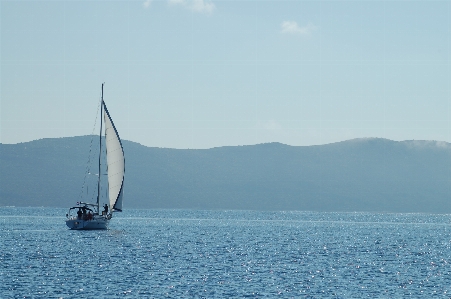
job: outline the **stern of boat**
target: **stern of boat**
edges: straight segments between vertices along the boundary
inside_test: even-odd
[[[108,224],[109,220],[105,217],[101,216],[97,216],[90,220],[86,220],[75,218],[67,219],[66,221],[66,225],[72,230],[101,230],[108,229]]]

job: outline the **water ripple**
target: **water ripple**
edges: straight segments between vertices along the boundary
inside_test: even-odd
[[[450,298],[451,284],[451,228],[449,218],[443,215],[347,213],[217,211],[137,210],[134,217],[132,213],[119,215],[112,221],[110,231],[72,231],[66,230],[60,209],[0,209],[2,248],[0,256],[2,282],[0,288],[1,298],[268,298],[430,298]]]

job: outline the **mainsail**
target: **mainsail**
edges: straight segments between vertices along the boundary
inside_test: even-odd
[[[124,154],[123,149],[119,135],[115,127],[110,115],[104,102],[102,100],[102,104],[104,108],[105,139],[106,144],[108,181],[109,189],[109,202],[111,210],[122,211],[122,202],[125,167]]]

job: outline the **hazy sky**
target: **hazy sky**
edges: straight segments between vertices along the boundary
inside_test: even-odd
[[[307,145],[322,144],[362,137],[381,137],[394,140],[425,139],[451,142],[451,1],[238,1],[177,0],[159,1],[1,1],[1,70],[0,143],[15,143],[44,138],[92,134],[100,94],[101,82],[105,82],[105,101],[121,137],[148,146],[183,148],[206,148],[228,145],[243,145],[277,141],[291,145]]]

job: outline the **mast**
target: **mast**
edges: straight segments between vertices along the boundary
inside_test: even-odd
[[[100,151],[99,152],[99,156],[98,167],[99,171],[98,172],[98,185],[97,204],[97,213],[100,213],[100,189],[101,169],[101,163],[102,143],[102,124],[103,104],[103,89],[104,83],[102,83],[101,92],[101,111],[100,116],[101,114],[100,123],[100,127],[99,140],[100,138],[99,147]]]

